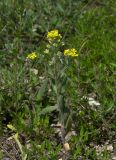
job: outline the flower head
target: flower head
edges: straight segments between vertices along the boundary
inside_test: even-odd
[[[35,60],[33,59],[37,58],[37,54],[35,52],[31,52],[33,53],[28,54],[27,58],[30,59]]]
[[[70,56],[74,57],[78,56],[78,52],[77,51],[75,48],[71,48],[73,49],[68,49],[64,50],[64,55],[66,56]]]
[[[47,38],[50,42],[51,41],[58,39],[59,41],[62,37],[61,34],[59,34],[58,30],[54,29],[56,30],[53,30],[49,32],[48,31]]]

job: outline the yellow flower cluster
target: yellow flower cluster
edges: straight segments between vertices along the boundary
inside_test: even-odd
[[[27,58],[30,59],[35,60],[33,59],[37,58],[37,54],[35,52],[31,52],[33,53],[28,54]]]
[[[70,56],[74,57],[78,56],[77,50],[74,48],[70,49],[68,49],[64,50],[64,55],[66,56]]]
[[[48,31],[47,38],[49,41],[52,41],[56,39],[60,40],[62,38],[61,34],[59,34],[58,30],[54,29],[56,30],[53,30],[49,32]]]

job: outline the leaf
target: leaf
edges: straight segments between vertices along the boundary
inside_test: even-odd
[[[18,145],[19,148],[21,152],[22,160],[26,160],[27,158],[27,154],[23,151],[23,147],[19,140],[19,136],[17,132],[13,137]]]
[[[8,124],[7,127],[13,131],[16,131],[16,129],[12,124]]]
[[[38,100],[42,100],[43,97],[46,91],[48,83],[48,80],[46,79],[39,90],[39,93],[38,91],[36,99]]]
[[[53,111],[58,109],[58,106],[56,105],[54,106],[49,106],[43,109],[39,114],[39,115],[46,114],[52,112],[53,112]]]
[[[67,117],[66,121],[64,125],[65,125],[66,132],[69,132],[72,126],[72,116],[70,112],[68,114],[67,112]]]
[[[84,134],[84,127],[82,125],[80,131],[80,136],[79,140],[82,141]]]
[[[116,67],[116,64],[112,63],[109,64],[112,65],[114,67]]]
[[[61,6],[58,2],[57,7],[57,8],[60,12],[64,13],[64,8],[63,10],[62,4]]]

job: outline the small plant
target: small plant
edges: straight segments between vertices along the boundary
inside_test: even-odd
[[[16,142],[18,146],[21,153],[21,156],[22,160],[26,160],[27,159],[27,155],[24,150],[23,147],[23,146],[20,141],[19,138],[19,134],[14,126],[10,124],[8,124],[7,127],[13,131],[16,132],[13,136],[9,137],[8,140],[14,139]]]
[[[45,54],[45,64],[44,62],[46,75],[45,79],[48,79],[51,89],[54,95],[55,106],[51,108],[52,107],[47,108],[48,110],[48,112],[55,110],[56,110],[59,112],[59,116],[58,121],[59,121],[61,125],[62,141],[64,145],[65,143],[65,137],[68,131],[70,131],[72,124],[72,113],[70,108],[70,104],[68,104],[67,89],[70,85],[70,78],[67,73],[70,68],[71,63],[74,62],[74,58],[77,58],[78,54],[79,55],[76,49],[75,48],[67,49],[65,49],[62,53],[61,48],[64,44],[63,40],[62,42],[62,37],[58,30],[53,30],[49,32],[48,31],[47,37],[48,43],[44,52]],[[46,109],[45,107],[44,112]]]

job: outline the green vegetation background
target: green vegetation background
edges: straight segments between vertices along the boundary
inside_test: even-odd
[[[39,54],[43,54],[46,43],[46,35],[48,31],[57,28],[63,36],[64,41],[66,42],[65,46],[69,48],[75,47],[79,52],[79,56],[75,65],[71,69],[69,75],[71,76],[73,85],[67,91],[71,101],[71,109],[74,113],[74,118],[75,128],[77,135],[72,137],[70,141],[71,149],[69,159],[72,160],[77,160],[80,156],[84,159],[98,159],[94,148],[90,146],[92,142],[96,144],[103,143],[108,139],[112,143],[115,138],[115,126],[116,122],[115,117],[115,93],[116,89],[115,84],[116,67],[115,44],[116,34],[115,29],[116,25],[115,18],[115,11],[116,6],[113,0],[56,0],[4,0],[0,2],[0,127],[1,137],[4,133],[8,134],[8,130],[6,129],[6,125],[11,122],[23,136],[25,140],[25,143],[30,140],[31,148],[25,147],[25,149],[28,154],[28,159],[37,159],[45,160],[52,159],[56,160],[62,147],[62,145],[55,136],[54,129],[49,126],[53,123],[53,119],[57,121],[57,113],[51,113],[39,116],[39,113],[42,109],[53,102],[54,96],[49,97],[48,93],[44,93],[42,98],[37,94],[43,81],[39,78],[44,75],[41,60],[36,61],[31,66],[38,70],[38,75],[34,75],[33,73],[23,69],[25,59],[28,53],[35,51]],[[100,107],[93,109],[89,106],[87,100],[82,98],[83,96],[87,96],[91,94],[96,96],[95,97],[100,103]],[[99,159],[104,160],[109,159],[110,155],[106,152],[104,152]],[[27,78],[29,82],[25,82]]]

